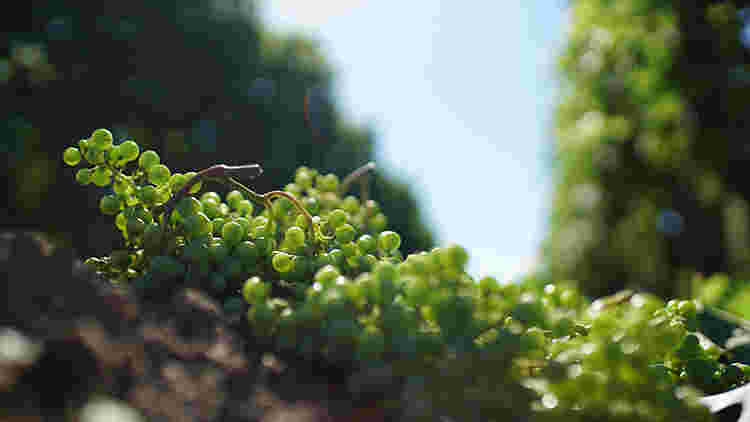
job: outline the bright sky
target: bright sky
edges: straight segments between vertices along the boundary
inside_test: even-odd
[[[427,220],[435,228],[439,244],[458,243],[470,252],[469,272],[474,276],[495,275],[501,280],[513,279],[533,266],[543,234],[551,190],[548,158],[552,143],[552,119],[558,91],[554,62],[564,39],[565,14],[563,1],[517,2],[478,1],[472,2],[441,1],[349,0],[262,0],[260,13],[264,20],[276,31],[302,33],[318,41],[337,74],[336,91],[341,109],[355,122],[372,125],[375,129],[378,166],[413,185]]]

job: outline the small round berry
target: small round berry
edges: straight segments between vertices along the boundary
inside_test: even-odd
[[[66,164],[70,166],[74,166],[80,163],[81,159],[81,154],[78,148],[72,147],[68,147],[64,152],[63,159]]]

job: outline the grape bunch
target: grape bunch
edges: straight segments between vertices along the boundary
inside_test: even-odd
[[[555,284],[529,277],[521,283],[504,284],[489,276],[476,281],[465,271],[469,256],[464,248],[453,244],[403,257],[399,233],[388,230],[388,220],[375,201],[346,194],[352,180],[301,166],[283,190],[258,194],[237,180],[261,175],[261,167],[216,165],[197,172],[177,173],[162,164],[156,151],[142,151],[132,139],[115,145],[110,131],[99,129],[62,154],[67,165],[90,164],[76,172],[75,181],[108,189],[98,204],[124,238],[122,246],[106,256],[85,261],[109,280],[135,292],[143,299],[166,302],[176,290],[188,286],[202,289],[218,301],[232,321],[240,321],[253,343],[276,353],[323,361],[360,374],[375,369],[389,374],[379,388],[399,392],[397,403],[402,416],[414,419],[448,417],[458,420],[555,419],[562,416],[575,420],[663,420],[678,417],[688,420],[708,420],[708,410],[695,404],[697,392],[715,393],[748,382],[748,366],[718,362],[722,351],[696,332],[696,314],[701,304],[686,300],[665,303],[652,295],[627,291],[591,302],[567,282]],[[350,382],[350,391],[366,390],[365,382]],[[214,182],[222,189],[204,190]]]

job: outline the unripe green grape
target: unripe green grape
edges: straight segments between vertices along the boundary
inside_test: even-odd
[[[399,248],[401,243],[401,239],[397,232],[390,231],[382,231],[378,236],[377,244],[379,248],[385,252],[391,252]]]
[[[80,163],[81,159],[81,154],[78,148],[73,147],[69,147],[64,150],[63,159],[66,164],[70,166],[74,166]]]
[[[336,192],[338,190],[339,182],[339,178],[334,174],[330,173],[324,176],[319,176],[317,179],[317,184],[319,188],[324,191],[332,192]]]
[[[223,227],[226,222],[226,220],[225,219],[221,217],[217,217],[212,220],[213,226],[213,231],[214,235],[216,235],[221,236]]]
[[[443,249],[443,253],[439,254],[440,264],[447,268],[454,268],[460,270],[464,270],[465,266],[468,261],[468,254],[465,249],[458,245],[453,244]]]
[[[346,257],[341,249],[333,249],[328,252],[328,255],[330,259],[332,265],[339,268],[344,264],[345,260]]]
[[[305,208],[310,214],[315,215],[319,214],[320,210],[320,204],[317,198],[316,198],[312,196],[308,196],[302,201]]]
[[[126,231],[127,218],[122,211],[118,213],[115,219],[115,224],[118,229],[122,231]]]
[[[295,221],[295,225],[303,229],[307,229],[308,227],[309,221],[305,215],[301,214],[300,214],[296,217]]]
[[[181,199],[178,203],[176,208],[180,215],[184,218],[191,216],[203,211],[203,205],[199,200],[192,196],[186,196]]]
[[[686,318],[692,318],[696,316],[697,312],[697,308],[695,304],[692,300],[681,300],[677,306],[677,310],[679,314]]]
[[[341,209],[342,209],[351,215],[355,215],[359,213],[360,205],[359,200],[355,197],[350,195],[343,199],[341,205]]]
[[[259,277],[255,276],[246,280],[242,288],[242,295],[247,303],[253,305],[264,302],[267,300],[271,289],[271,285],[262,281]]]
[[[84,156],[87,161],[92,164],[96,165],[104,163],[106,159],[105,155],[105,151],[97,147],[92,146],[87,149]]]
[[[383,231],[387,226],[387,218],[384,214],[378,213],[369,220],[369,226],[373,232],[377,233]]]
[[[159,197],[157,190],[153,185],[147,185],[140,188],[137,192],[137,197],[145,204],[154,204],[158,201]]]
[[[257,259],[259,255],[258,249],[255,243],[251,241],[243,241],[234,247],[232,254],[246,264],[254,263]]]
[[[183,174],[179,173],[175,173],[170,177],[169,184],[174,192],[178,192],[185,186],[187,182],[187,178]]]
[[[78,142],[78,148],[79,148],[82,155],[85,155],[86,150],[88,149],[90,144],[88,139],[80,139]]]
[[[148,177],[149,181],[155,185],[160,186],[169,182],[171,175],[170,169],[166,166],[162,164],[157,164],[147,168]]]
[[[125,163],[122,158],[122,154],[120,150],[119,145],[115,145],[113,148],[108,151],[108,155],[107,162],[111,165],[117,167],[122,167]]]
[[[200,200],[203,201],[208,199],[212,199],[213,200],[217,203],[221,203],[221,198],[219,194],[217,192],[213,191],[208,191],[204,193],[200,196]]]
[[[92,171],[88,168],[83,168],[79,170],[78,170],[75,177],[77,182],[83,186],[88,185],[91,181],[91,175]]]
[[[221,217],[225,217],[229,216],[230,212],[230,208],[227,204],[222,202],[218,205],[219,214]]]
[[[309,171],[301,170],[298,169],[295,176],[295,183],[303,189],[307,189],[312,188],[313,182],[313,178]]]
[[[137,159],[140,151],[138,144],[131,140],[128,140],[119,145],[120,154],[122,158],[125,162],[129,162],[133,161]]]
[[[123,208],[122,204],[118,198],[114,195],[104,195],[100,200],[99,206],[102,213],[106,215],[115,215]]]
[[[231,209],[236,210],[239,204],[239,202],[245,199],[241,192],[237,190],[231,190],[226,196],[226,202],[230,207]]]
[[[355,242],[348,242],[350,243],[345,243],[340,245],[343,256],[347,258],[355,257],[361,255],[361,252]]]
[[[256,237],[261,236],[267,234],[271,234],[269,229],[270,223],[269,219],[263,216],[255,216],[250,223],[250,232]]]
[[[285,234],[285,238],[287,242],[289,242],[292,247],[298,247],[304,245],[305,239],[305,233],[303,229],[299,227],[295,226],[290,226],[287,230]]]
[[[232,221],[236,222],[242,226],[243,230],[244,233],[243,238],[245,238],[252,232],[251,228],[251,224],[253,224],[247,218],[243,217],[237,217],[232,220]]]
[[[96,186],[103,187],[109,185],[111,182],[111,172],[107,167],[97,166],[94,170],[91,176],[91,180]]]
[[[334,281],[341,275],[338,269],[331,265],[327,265],[322,268],[315,273],[314,280],[326,287],[333,285]]]
[[[198,182],[192,185],[188,192],[191,194],[196,194],[201,190],[202,186],[202,181],[198,181]],[[192,178],[196,176],[198,174],[195,172],[189,172],[185,174],[185,176],[188,183]]]
[[[112,147],[113,139],[113,135],[109,130],[105,129],[98,129],[92,132],[90,139],[90,143],[98,148],[103,149],[108,149]]]
[[[202,212],[198,212],[198,213],[188,216],[185,220],[184,224],[187,231],[192,237],[197,237],[209,235],[213,233],[213,228],[211,220]]]
[[[167,185],[163,185],[157,188],[157,197],[156,204],[158,205],[166,203],[170,199],[171,195],[171,193],[170,189]]]
[[[250,200],[244,199],[237,203],[237,211],[241,213],[242,215],[249,216],[251,215],[254,209],[253,205]]]
[[[217,201],[212,198],[209,198],[201,200],[203,211],[209,218],[214,219],[220,216],[219,205]]]
[[[365,254],[372,253],[376,251],[377,247],[377,242],[374,237],[368,234],[364,234],[357,239],[357,244],[360,249]]]
[[[147,150],[142,153],[139,158],[138,163],[139,167],[147,171],[153,166],[160,164],[160,157],[155,151],[151,150]]]
[[[128,195],[132,193],[133,189],[129,182],[119,177],[117,177],[112,186],[114,193],[119,194]]]
[[[272,265],[274,269],[280,273],[285,273],[290,272],[294,268],[293,257],[285,252],[279,252],[273,255],[272,261]]]
[[[345,223],[336,228],[335,231],[336,240],[341,244],[345,244],[353,241],[356,235],[356,231],[352,225]]]
[[[229,245],[231,247],[240,243],[244,239],[245,235],[245,231],[241,224],[235,221],[231,221],[224,224],[222,228],[222,237],[228,246]]]

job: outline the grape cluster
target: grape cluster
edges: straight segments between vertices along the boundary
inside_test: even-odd
[[[349,368],[390,368],[393,384],[401,387],[404,412],[415,417],[494,418],[566,418],[594,420],[662,420],[675,417],[705,421],[707,410],[694,405],[695,388],[711,394],[748,382],[747,365],[719,363],[720,350],[695,332],[698,304],[692,301],[663,301],[649,294],[628,292],[591,302],[566,283],[551,284],[530,277],[522,283],[503,284],[489,276],[476,281],[465,272],[469,254],[460,246],[450,245],[402,257],[399,234],[387,229],[387,219],[376,202],[347,195],[346,186],[337,176],[301,166],[284,190],[257,194],[233,178],[250,167],[218,165],[198,172],[173,173],[154,151],[142,151],[132,139],[115,145],[110,132],[101,128],[63,153],[63,160],[72,167],[85,161],[92,166],[77,171],[76,182],[110,189],[100,200],[101,212],[112,217],[124,240],[123,246],[104,257],[86,260],[101,274],[147,299],[167,301],[174,290],[188,285],[202,289],[219,301],[230,318],[242,322],[256,343],[279,353],[300,355]],[[209,181],[220,182],[229,192],[201,191]]]

